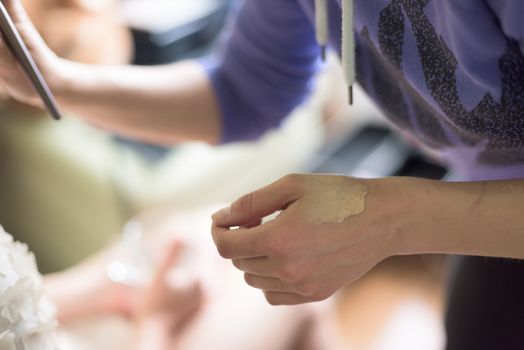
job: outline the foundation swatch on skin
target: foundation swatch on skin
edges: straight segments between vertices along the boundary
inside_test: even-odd
[[[350,181],[346,178],[342,179],[331,179],[333,190],[317,193],[312,193],[305,196],[298,205],[303,207],[301,211],[305,214],[307,222],[314,224],[331,223],[340,223],[349,217],[359,215],[365,211],[366,203],[366,197],[368,193],[368,187],[357,181]]]

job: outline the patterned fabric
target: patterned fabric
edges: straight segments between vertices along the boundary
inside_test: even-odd
[[[520,15],[524,13],[524,0],[356,0],[357,79],[395,125],[412,136],[447,163],[473,180],[513,178],[524,177],[524,28]],[[314,0],[245,0],[224,51],[224,59],[210,73],[217,90],[225,122],[224,141],[231,141],[259,134],[244,131],[274,128],[305,95],[318,58],[318,49],[314,41]],[[339,52],[341,31],[339,0],[330,0],[330,37],[333,48]],[[239,101],[250,109],[237,105]],[[263,58],[256,56],[262,51]]]

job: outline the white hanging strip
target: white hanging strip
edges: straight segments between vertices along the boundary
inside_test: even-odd
[[[326,59],[326,54],[327,46],[329,38],[329,24],[328,7],[327,0],[315,0],[315,12],[316,40],[321,49],[321,55],[324,62]]]
[[[345,80],[348,87],[349,102],[352,106],[353,103],[353,86],[356,80],[355,61],[355,48],[354,25],[354,0],[342,0],[342,39],[341,58]]]

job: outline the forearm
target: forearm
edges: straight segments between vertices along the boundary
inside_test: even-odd
[[[66,323],[75,320],[95,315],[105,314],[118,311],[117,295],[113,295],[111,290],[103,288],[94,275],[84,270],[73,269],[63,272],[45,276],[44,283],[46,294],[57,308],[57,317],[60,322]]]
[[[439,253],[497,257],[524,259],[524,180],[480,182],[452,183],[425,181],[418,181],[412,182],[410,211],[405,213],[413,218],[403,231],[401,241],[403,246],[399,251],[404,254],[429,253]]]
[[[47,275],[44,280],[44,284],[47,295],[57,308],[57,317],[62,322],[67,322],[73,319],[77,319],[83,316],[91,307],[91,299],[83,300],[83,291],[80,296],[76,294],[83,289],[83,281],[80,286],[77,284],[78,280],[76,280],[66,273],[57,273],[52,275]]]
[[[65,109],[96,125],[119,134],[153,143],[171,145],[179,142],[191,140],[203,141],[213,144],[219,142],[221,131],[221,125],[216,98],[207,74],[198,63],[188,61],[165,66],[151,67],[121,66],[102,66],[86,65],[62,60],[60,75],[54,88],[60,105]]]

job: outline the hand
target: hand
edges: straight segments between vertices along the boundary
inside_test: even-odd
[[[106,275],[106,269],[109,263],[121,255],[121,245],[115,245],[110,248],[64,271],[45,276],[45,283],[46,293],[57,307],[58,317],[61,323],[66,323],[83,318],[111,314],[116,314],[128,317],[133,315],[137,298],[140,293],[139,289],[112,282]]]
[[[194,281],[178,281],[174,284],[168,279],[168,275],[180,252],[181,248],[180,242],[169,246],[159,254],[160,258],[153,273],[153,278],[143,287],[132,287],[110,281],[106,275],[107,264],[122,255],[124,248],[120,245],[116,245],[72,268],[60,273],[45,276],[45,282],[46,292],[58,308],[58,318],[64,323],[88,317],[110,314],[116,314],[132,319],[141,325],[147,324],[164,325],[166,329],[170,329],[181,324],[192,316],[198,308],[202,300],[202,293],[200,284]]]
[[[212,233],[219,252],[224,258],[231,259],[236,267],[245,272],[245,279],[248,284],[263,291],[270,304],[298,304],[326,299],[342,287],[358,279],[383,259],[394,254],[396,241],[395,236],[402,216],[395,217],[408,201],[401,198],[393,179],[377,180],[362,180],[339,176],[317,175],[290,175],[267,187],[242,197],[227,208],[214,215]],[[282,211],[276,219],[260,225],[261,219],[277,211]]]
[[[14,23],[40,70],[51,87],[58,85],[59,75],[59,60],[47,46],[32,24],[20,0],[2,0]],[[42,103],[31,83],[20,65],[8,47],[2,35],[0,35],[0,84],[10,97],[31,105],[41,107]]]
[[[136,304],[134,308],[135,317],[139,324],[161,323],[168,329],[173,329],[183,324],[191,318],[200,307],[203,297],[200,283],[193,281],[185,281],[181,286],[171,282],[168,278],[169,273],[175,263],[183,248],[181,244],[177,242],[170,246],[167,253],[160,263],[149,285],[136,298]]]

